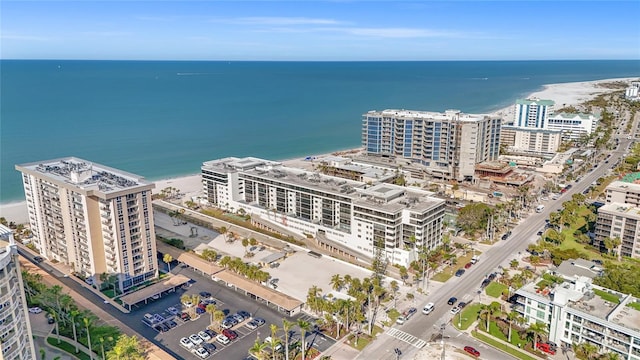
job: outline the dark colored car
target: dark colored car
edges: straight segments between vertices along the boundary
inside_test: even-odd
[[[472,265],[470,262],[466,264],[465,264],[464,268],[467,269],[469,269]]]
[[[53,316],[49,314],[47,314],[47,322],[48,324],[52,324],[55,323],[55,320]]]
[[[44,262],[44,258],[40,256],[36,256],[35,258],[34,256],[34,261],[38,263],[42,262],[43,260]]]
[[[244,319],[248,319],[252,316],[246,311],[238,311],[237,314],[241,315]]]
[[[199,295],[203,298],[210,298],[212,296],[211,293],[204,291],[200,292]]]
[[[465,346],[464,349],[464,351],[475,357],[479,357],[480,356],[480,352],[474,348],[470,346]]]
[[[450,305],[452,305],[456,303],[457,302],[457,298],[456,297],[452,297],[448,300],[447,304]]]
[[[497,276],[496,273],[492,273],[488,276],[488,280],[491,281],[493,281],[496,277]]]
[[[173,328],[177,326],[177,323],[175,321],[171,320],[167,322],[166,321],[166,325],[170,328]]]
[[[258,326],[261,326],[265,324],[265,320],[261,318],[255,318],[252,320],[258,324]]]
[[[216,351],[216,346],[213,344],[212,343],[204,342],[202,345],[202,347],[206,349],[209,353],[212,353]]]
[[[465,270],[464,269],[460,269],[456,271],[455,276],[457,277],[461,277],[465,272]]]
[[[191,320],[190,319],[190,315],[187,313],[182,313],[180,316],[181,319],[185,321]]]
[[[197,307],[195,311],[196,311],[196,314],[203,314],[207,311],[206,310],[200,307]]]
[[[467,304],[466,302],[460,302],[458,305],[458,306],[460,309],[464,308]]]
[[[214,338],[217,334],[216,332],[212,330],[207,328],[203,331],[208,334],[210,337]]]
[[[238,335],[234,330],[226,329],[224,330],[223,330],[222,334],[231,340],[237,339]]]

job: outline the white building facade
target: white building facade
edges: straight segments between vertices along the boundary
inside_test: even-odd
[[[236,212],[241,209],[253,218],[257,217],[301,236],[321,237],[348,249],[364,258],[372,259],[379,250],[390,262],[406,266],[417,257],[417,251],[421,248],[433,249],[441,244],[445,201],[432,197],[430,192],[383,183],[375,185],[368,185],[364,183],[283,166],[276,162],[253,158],[226,158],[203,163],[201,170],[205,196],[210,205]]]
[[[512,126],[502,126],[501,143],[507,146],[509,150],[519,153],[537,155],[548,155],[556,153],[562,141],[562,135],[561,131],[539,129],[527,128],[520,128]]]
[[[640,101],[640,82],[635,81],[637,82],[631,82],[631,84],[626,88],[625,93],[625,98],[632,101]]]
[[[158,272],[151,193],[155,184],[145,181],[142,177],[77,158],[70,157],[34,163],[16,165],[16,169],[22,173],[24,189],[27,202],[30,226],[34,236],[33,244],[43,257],[70,265],[77,274],[95,281],[104,273],[117,276],[119,290],[123,292],[158,276]]]
[[[362,143],[367,154],[388,157],[398,157],[408,159],[412,162],[423,166],[435,176],[462,181],[474,178],[475,165],[480,162],[497,160],[499,154],[501,118],[488,115],[465,114],[457,110],[449,110],[444,113],[390,109],[382,111],[371,111],[363,115],[362,124]]]
[[[547,325],[549,340],[560,345],[569,346],[573,344],[588,343],[595,345],[601,354],[614,353],[619,355],[619,359],[640,360],[640,312],[636,308],[640,304],[636,298],[591,284],[591,279],[584,277],[577,277],[573,280],[566,281],[551,288],[541,289],[536,288],[535,283],[531,283],[516,291],[516,302],[514,309],[524,317],[527,324],[539,322]],[[605,292],[615,296],[620,300],[617,304],[601,298],[596,292]]]
[[[546,129],[561,131],[563,135],[563,140],[577,140],[582,137],[591,135],[596,130],[599,120],[599,118],[592,114],[556,113],[548,117]]]
[[[543,100],[535,98],[531,99],[517,99],[515,106],[515,116],[513,126],[521,128],[528,128],[545,129],[547,118],[551,112],[552,114],[555,103],[551,100]]]
[[[12,230],[0,224],[0,345],[1,350],[0,359],[7,360],[32,360],[37,358],[34,347],[32,333],[29,320],[22,276],[18,260],[17,247],[13,239]]]

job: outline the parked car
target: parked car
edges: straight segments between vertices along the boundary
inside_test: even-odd
[[[211,293],[204,291],[203,291],[199,293],[200,297],[204,299],[207,298],[209,298],[213,295]]]
[[[222,329],[228,329],[234,326],[234,323],[231,321],[230,321],[224,320],[221,325]]]
[[[456,271],[455,276],[457,277],[461,277],[465,272],[465,270],[464,269],[460,269]]]
[[[265,337],[264,343],[265,343],[269,346],[273,345],[272,344],[272,338],[269,335],[266,339]],[[278,342],[278,344],[277,342],[274,349],[275,351],[279,351],[282,349],[282,345]],[[273,341],[277,341],[277,339],[274,339]]]
[[[459,311],[460,313],[460,307],[458,306],[454,306],[450,311],[450,313],[454,315],[458,313]]]
[[[260,318],[257,317],[252,320],[254,321],[259,325],[257,326],[261,326],[265,324],[265,320],[261,318]]]
[[[222,334],[231,340],[237,339],[238,335],[235,331],[228,329],[224,329],[226,330],[223,330]]]
[[[456,297],[452,297],[448,300],[447,304],[449,305],[453,305],[457,302],[457,298]]]
[[[236,320],[238,324],[239,323],[243,322],[246,319],[243,316],[237,313],[233,315],[232,315],[235,320]]]
[[[180,315],[180,318],[184,321],[186,321],[190,320],[190,315],[188,313],[184,312]]]
[[[216,346],[212,343],[203,343],[202,346],[210,353],[212,353],[216,351]]]
[[[204,340],[197,335],[199,334],[191,334],[188,339],[196,345],[198,345],[202,343],[203,341]]]
[[[470,262],[466,264],[465,264],[464,268],[467,269],[471,268],[472,264]]]
[[[241,311],[243,310],[239,311],[236,313],[244,317],[244,319],[248,319],[252,317],[251,316],[247,311]]]
[[[252,330],[255,329],[257,329],[259,325],[253,320],[244,325],[248,328]]]
[[[414,307],[410,307],[410,308],[404,311],[401,316],[398,317],[396,321],[397,324],[404,324],[404,322],[408,321],[417,311],[418,310]]]
[[[195,346],[192,341],[188,338],[186,337],[184,337],[180,339],[180,345],[181,345],[186,348],[191,348]]]
[[[464,349],[464,351],[475,357],[479,357],[480,356],[480,352],[474,348],[470,346],[465,346]]]
[[[40,256],[37,256],[33,258],[36,263],[40,263],[40,262],[44,261],[44,258]]]
[[[55,323],[55,319],[54,318],[51,314],[47,314],[47,323],[49,324],[53,324]]]
[[[172,315],[177,315],[179,314],[179,310],[177,308],[173,307],[169,307],[168,309],[167,307],[167,312],[171,314]]]
[[[207,332],[203,331],[199,331],[197,335],[204,341],[206,342],[212,339],[210,335]]]
[[[465,302],[460,302],[458,305],[459,308],[462,309],[468,304]]]
[[[171,320],[165,323],[170,329],[176,327],[177,325],[177,323],[175,321]]]
[[[42,312],[42,309],[39,307],[32,307],[30,308],[29,309],[29,313],[38,314]]]
[[[222,334],[220,334],[216,336],[216,341],[220,343],[221,344],[226,345],[230,343],[230,342],[229,338]]]
[[[204,359],[210,355],[210,354],[204,347],[200,347],[195,350],[195,354],[201,358]]]

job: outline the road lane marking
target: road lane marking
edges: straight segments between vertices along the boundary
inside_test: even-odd
[[[423,348],[427,344],[426,341],[420,339],[408,333],[402,331],[395,328],[390,328],[384,333],[390,336],[394,337],[411,345],[419,349]]]

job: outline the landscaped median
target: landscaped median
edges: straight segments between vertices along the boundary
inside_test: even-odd
[[[464,266],[471,261],[471,259],[473,256],[472,252],[467,252],[467,254],[456,258],[456,264],[452,266],[447,266],[444,270],[440,272],[435,274],[431,279],[435,281],[441,282],[445,282],[451,278],[455,273],[458,269],[464,269]],[[475,251],[475,255],[482,254],[478,251]],[[467,271],[472,271],[473,267]]]
[[[75,351],[75,346],[61,339],[59,344],[57,338],[53,337],[49,337],[46,339],[48,344],[54,347],[58,348],[71,355],[82,360],[91,360],[90,356],[81,350],[77,354]]]
[[[475,322],[477,318],[482,305],[481,303],[473,303],[466,306],[459,314],[455,315],[452,319],[452,324],[459,330],[465,330]]]
[[[472,336],[494,348],[498,349],[518,358],[524,360],[538,360],[538,358],[533,357],[508,345],[482,333],[477,331],[472,331]]]

